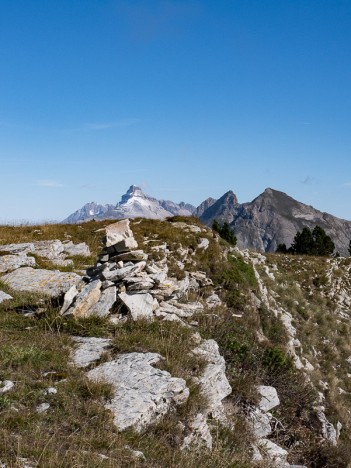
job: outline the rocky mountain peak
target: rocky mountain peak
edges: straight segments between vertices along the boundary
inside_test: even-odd
[[[136,197],[143,198],[148,198],[143,192],[141,188],[135,185],[131,185],[125,194],[121,197],[121,202],[119,203],[125,203],[132,198]]]
[[[179,204],[171,201],[163,200],[158,200],[145,194],[139,186],[131,185],[125,194],[121,196],[121,201],[114,205],[109,204],[105,205],[100,205],[93,202],[85,205],[65,219],[63,222],[68,223],[74,223],[91,220],[134,218],[138,217],[154,219],[163,219],[168,217],[177,215],[184,216],[190,216],[196,208],[191,205],[183,202]]]

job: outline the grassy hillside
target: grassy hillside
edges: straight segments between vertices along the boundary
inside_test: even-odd
[[[28,459],[31,466],[50,467],[120,467],[131,466],[162,467],[231,467],[268,466],[267,463],[255,464],[251,461],[253,436],[247,422],[247,408],[258,402],[257,385],[271,385],[277,389],[281,404],[273,412],[277,422],[271,439],[289,451],[289,462],[314,467],[347,467],[351,450],[350,402],[351,388],[350,293],[350,259],[327,259],[270,254],[265,257],[249,252],[244,253],[217,239],[195,219],[173,218],[167,221],[133,220],[132,229],[140,247],[153,259],[162,260],[168,251],[169,276],[182,280],[186,271],[202,271],[212,279],[213,285],[191,293],[191,299],[206,303],[206,298],[215,290],[224,303],[193,318],[199,325],[187,328],[164,322],[130,322],[114,325],[107,319],[92,318],[76,320],[58,316],[59,305],[44,297],[11,291],[0,281],[0,289],[11,294],[15,300],[0,303],[0,380],[12,380],[16,384],[13,390],[0,396],[0,460],[12,467],[23,466],[22,458]],[[162,367],[174,376],[184,378],[192,392],[188,402],[157,424],[141,433],[131,431],[119,432],[114,427],[111,414],[102,406],[111,396],[110,385],[88,381],[83,372],[70,365],[69,354],[73,346],[71,335],[110,337],[113,341],[112,354],[135,351],[155,351],[166,357]],[[189,353],[193,347],[192,334],[197,331],[204,337],[216,339],[226,362],[226,373],[234,392],[226,399],[226,408],[235,429],[230,430],[216,423],[212,425],[213,451],[181,452],[179,421],[186,421],[190,414],[195,414],[205,403],[195,381],[203,362]],[[102,228],[112,221],[70,225],[0,227],[0,244],[56,239],[88,243],[92,254],[90,259],[75,259],[74,270],[93,263],[102,246]],[[340,421],[343,427],[338,445],[334,447],[322,438],[313,407],[322,394],[328,420],[335,425]],[[289,332],[281,317],[286,311],[291,315],[297,338],[302,344],[295,350],[305,368],[296,369],[289,345]],[[50,402],[50,411],[39,413],[36,408],[43,402]],[[207,250],[196,248],[203,237],[210,241]],[[145,460],[136,458],[131,449],[144,452]],[[47,394],[47,389],[56,386],[56,394]],[[186,226],[199,226],[197,231]]]

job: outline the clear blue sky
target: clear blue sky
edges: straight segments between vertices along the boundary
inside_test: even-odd
[[[198,204],[209,196],[217,198],[231,188],[242,202],[252,200],[268,186],[283,191],[301,201],[346,219],[351,219],[351,3],[347,0],[193,0],[0,0],[0,221],[62,219],[89,201],[116,203],[131,184],[141,185],[147,193],[156,197]]]

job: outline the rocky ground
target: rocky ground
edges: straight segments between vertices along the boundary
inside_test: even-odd
[[[349,365],[350,262],[346,259],[317,259],[261,254],[231,247],[194,219],[174,219],[164,221],[125,220],[114,223],[88,223],[92,232],[84,242],[75,242],[67,226],[60,231],[61,240],[37,240],[22,242],[34,234],[27,231],[21,242],[0,245],[0,304],[2,314],[0,386],[0,413],[4,422],[1,427],[0,458],[3,466],[190,466],[219,467],[242,466],[347,466],[350,433],[349,408]],[[77,240],[84,238],[80,231]]]

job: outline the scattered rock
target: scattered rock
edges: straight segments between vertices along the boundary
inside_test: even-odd
[[[13,297],[6,293],[2,291],[0,291],[0,305],[3,301],[13,299]]]
[[[277,392],[275,388],[271,386],[262,386],[262,385],[257,387],[257,391],[261,396],[262,397],[259,403],[258,404],[259,409],[265,412],[266,412],[274,408],[280,404],[280,401]]]
[[[57,389],[54,387],[49,387],[44,391],[44,395],[53,395],[57,394]]]
[[[45,402],[40,404],[36,407],[36,412],[39,413],[43,413],[47,411],[50,407],[50,404]]]
[[[149,424],[157,421],[174,406],[185,402],[189,395],[189,391],[184,380],[172,377],[168,372],[157,369],[151,366],[158,363],[162,358],[159,354],[151,353],[129,353],[120,355],[116,360],[105,363],[88,372],[88,378],[95,380],[102,380],[114,385],[114,395],[111,402],[105,406],[113,412],[115,424],[120,431],[132,427],[139,432]]]
[[[128,309],[133,320],[135,321],[139,319],[153,319],[154,301],[152,295],[148,293],[142,294],[132,294],[123,292],[118,295],[119,299],[123,302]]]
[[[209,239],[205,238],[201,238],[200,237],[199,242],[197,246],[199,249],[207,250],[209,246]]]
[[[141,460],[146,461],[146,458],[143,452],[135,450],[134,450],[130,447],[127,445],[126,444],[125,448],[130,451],[130,452],[134,458]]]
[[[75,336],[71,338],[78,344],[71,354],[71,359],[74,365],[81,368],[88,367],[92,363],[98,361],[103,353],[110,348],[112,343],[110,339],[99,338],[93,337],[81,337]]]
[[[15,385],[13,381],[7,380],[3,380],[5,381],[0,381],[0,395],[6,393],[11,390],[14,386]]]

